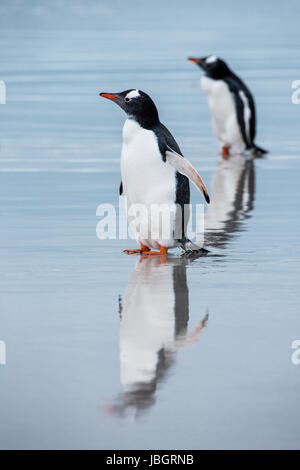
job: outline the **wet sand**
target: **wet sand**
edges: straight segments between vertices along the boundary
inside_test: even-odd
[[[267,31],[252,36],[252,47],[234,43],[234,31],[229,32],[220,46],[220,30],[208,21],[206,31],[182,31],[178,48],[172,47],[179,34],[165,36],[162,29],[143,33],[99,30],[41,31],[2,31],[3,78],[8,88],[7,104],[1,108],[0,196],[1,208],[0,255],[0,339],[6,342],[7,364],[1,367],[0,448],[178,449],[243,448],[299,448],[300,414],[300,366],[291,362],[293,340],[300,339],[299,295],[299,216],[300,139],[298,128],[300,107],[291,103],[291,81],[298,78],[300,57],[294,48],[294,23],[274,33],[272,20]],[[210,252],[206,257],[186,259],[174,251],[163,261],[123,255],[123,249],[136,247],[134,241],[111,240],[101,241],[96,238],[96,208],[102,202],[118,204],[119,162],[123,117],[118,108],[98,100],[97,91],[117,91],[135,86],[151,93],[159,104],[162,121],[172,130],[187,157],[200,171],[209,188],[212,202],[206,211],[206,245]],[[220,50],[255,93],[258,110],[258,143],[271,151],[267,158],[254,160],[235,157],[222,163],[210,125],[207,107],[199,85],[200,74],[184,57],[207,50]],[[192,188],[192,202],[200,202],[201,196]]]

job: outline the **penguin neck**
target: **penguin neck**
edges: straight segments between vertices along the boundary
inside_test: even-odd
[[[214,72],[206,73],[205,75],[209,78],[216,80],[223,80],[234,76],[233,72],[227,67],[225,68],[227,69],[219,70]]]
[[[128,116],[128,119],[134,120],[136,122],[142,127],[148,130],[150,130],[159,124],[159,116],[157,110],[156,113],[152,113],[147,115],[142,115]]]

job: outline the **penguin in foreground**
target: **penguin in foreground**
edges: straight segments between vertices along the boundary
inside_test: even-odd
[[[205,200],[209,203],[209,197],[205,184],[196,170],[182,155],[179,147],[169,130],[160,122],[157,109],[151,98],[144,92],[136,89],[132,89],[117,93],[99,93],[102,97],[112,100],[124,110],[127,116],[123,129],[123,141],[121,157],[121,175],[120,194],[124,193],[127,198],[127,207],[128,219],[136,215],[135,211],[139,213],[138,225],[129,224],[134,233],[136,239],[140,244],[140,248],[133,250],[124,250],[127,254],[140,253],[146,255],[165,255],[169,248],[181,247],[185,252],[197,251],[206,253],[206,251],[186,238],[186,230],[189,217],[188,208],[190,197],[189,178],[204,195]],[[163,213],[163,231],[161,223],[161,217],[155,217],[155,211],[158,206],[168,210]],[[155,249],[160,251],[150,251]]]
[[[256,113],[254,100],[250,91],[240,78],[233,72],[223,60],[215,56],[208,56],[210,57],[198,58],[190,57],[189,60],[197,64],[206,73],[201,78],[202,89],[206,95],[211,114],[213,128],[217,138],[221,145],[222,151],[222,155],[225,157],[229,156],[230,152],[237,153],[242,153],[247,150],[251,150],[255,155],[260,155],[268,152],[254,143],[256,132]]]

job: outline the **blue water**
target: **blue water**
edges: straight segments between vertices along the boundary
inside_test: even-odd
[[[0,339],[6,343],[6,365],[0,365],[0,447],[6,449],[61,448],[122,449],[299,448],[300,414],[300,365],[292,364],[292,342],[300,338],[299,295],[299,207],[300,145],[299,122],[300,105],[291,104],[292,81],[300,79],[299,24],[300,5],[297,1],[242,4],[236,1],[202,4],[198,2],[129,2],[64,2],[0,2],[1,77],[7,85],[7,105],[0,105],[0,188],[1,216],[0,249]],[[205,179],[213,200],[206,212],[208,257],[184,260],[175,252],[163,263],[123,255],[122,249],[136,246],[133,241],[115,240],[99,241],[96,236],[96,207],[103,202],[118,205],[119,162],[123,116],[119,108],[99,98],[98,93],[138,88],[150,93],[159,108],[161,120],[169,127],[185,154]],[[252,161],[237,159],[221,163],[206,104],[199,82],[200,71],[185,58],[213,53],[224,57],[249,86],[255,95],[258,113],[258,144],[271,150],[266,159]],[[198,192],[192,189],[192,202],[201,202]],[[139,376],[139,380],[129,387],[130,378]]]

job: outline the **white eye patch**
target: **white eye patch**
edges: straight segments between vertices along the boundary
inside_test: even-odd
[[[205,63],[206,62],[208,64],[212,63],[217,61],[217,57],[214,55],[210,56],[206,59]]]
[[[135,89],[137,90],[133,90],[128,93],[125,98],[126,99],[130,99],[135,98],[140,96],[139,90]]]

